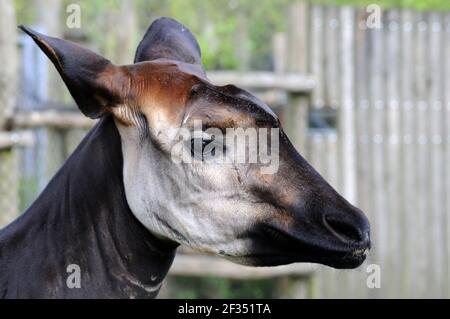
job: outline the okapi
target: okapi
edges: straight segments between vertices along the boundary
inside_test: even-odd
[[[98,121],[38,198],[24,214],[0,232],[0,296],[6,298],[152,298],[156,296],[174,258],[177,247],[182,244],[202,252],[218,255],[237,263],[255,266],[271,266],[299,262],[319,263],[337,268],[356,268],[363,262],[370,247],[369,222],[362,212],[347,202],[316,172],[294,148],[281,128],[278,118],[270,108],[250,93],[234,86],[215,86],[208,81],[201,60],[199,45],[188,29],[172,19],[160,18],[151,25],[140,43],[132,65],[117,66],[101,56],[74,43],[40,34],[25,26],[19,27],[33,39],[54,64],[82,113]],[[183,128],[192,129],[194,120],[202,120],[203,128],[214,127],[222,130],[230,127],[279,128],[279,168],[275,174],[262,174],[255,163],[231,163],[216,165],[206,162],[189,163],[172,161],[171,148],[176,138],[166,132]],[[81,271],[81,288],[70,289],[67,285],[67,266],[77,264]]]

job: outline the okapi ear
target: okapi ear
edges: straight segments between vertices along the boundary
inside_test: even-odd
[[[39,33],[23,25],[18,27],[31,37],[54,64],[69,90],[72,96],[82,112],[87,116],[91,118],[98,118],[110,108],[120,103],[124,95],[124,89],[129,81],[128,76],[123,68],[113,65],[110,61],[95,53],[72,42],[47,36]]]
[[[175,20],[165,17],[161,17],[153,22],[148,29],[137,49],[134,62],[136,63],[145,61],[149,61],[157,59],[166,59],[179,61],[195,65],[203,77],[205,74],[201,59],[201,54],[199,45],[192,33],[184,26]]]

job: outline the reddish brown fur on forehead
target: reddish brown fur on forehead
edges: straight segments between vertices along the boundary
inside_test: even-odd
[[[136,73],[133,77],[133,84],[137,89],[141,101],[145,102],[149,101],[154,102],[158,105],[165,106],[181,105],[185,104],[187,98],[191,88],[195,84],[199,82],[199,81],[194,75],[182,72],[176,64],[170,63],[158,64],[150,62],[138,65],[138,69]]]
[[[180,126],[188,108],[195,104],[194,110],[190,109],[192,118],[204,119],[212,126],[222,128],[233,127],[237,125],[245,127],[255,125],[259,118],[268,118],[273,121],[274,119],[267,111],[258,105],[258,101],[244,91],[230,86],[218,87],[213,85],[192,65],[176,61],[160,59],[136,64],[125,67],[129,73],[130,87],[125,112],[121,108],[120,113],[137,112],[144,115],[148,121],[163,119],[169,125]],[[125,119],[121,119],[124,124],[131,125],[137,124],[136,119],[125,115]],[[115,111],[116,116],[120,117],[119,111]]]
[[[172,61],[159,60],[157,61],[145,62],[132,65],[127,67],[130,73],[131,82],[130,99],[129,107],[135,108],[144,115],[149,116],[158,112],[164,113],[166,118],[174,124],[176,124],[177,119],[184,113],[182,109],[186,104],[193,86],[203,81],[193,72],[179,63]]]

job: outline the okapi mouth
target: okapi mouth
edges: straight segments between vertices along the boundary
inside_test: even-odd
[[[365,261],[367,252],[370,248],[370,241],[366,241],[352,244],[342,242],[338,238],[334,239],[330,236],[323,237],[319,235],[313,236],[302,236],[270,224],[263,224],[260,231],[265,242],[264,253],[246,256],[253,259],[255,264],[263,266],[272,266],[297,262],[309,262],[322,264],[339,269],[350,269],[359,267]]]

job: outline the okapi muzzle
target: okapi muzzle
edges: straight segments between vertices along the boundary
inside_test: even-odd
[[[138,47],[134,65],[116,66],[106,59],[74,43],[40,34],[26,27],[21,27],[38,45],[54,64],[81,111],[90,118],[101,118],[100,122],[82,145],[89,144],[90,139],[99,138],[96,148],[89,151],[112,153],[116,135],[120,137],[120,148],[108,159],[84,165],[81,145],[63,169],[71,179],[88,171],[92,174],[91,180],[104,188],[123,191],[124,196],[116,195],[111,199],[105,190],[84,185],[86,196],[91,199],[105,198],[97,207],[111,207],[110,201],[129,207],[129,211],[156,241],[170,247],[182,244],[203,252],[218,255],[238,263],[257,266],[269,266],[300,262],[315,262],[338,268],[355,268],[363,262],[370,247],[369,222],[362,212],[350,204],[331,187],[305,160],[293,146],[281,128],[278,118],[270,108],[250,93],[231,85],[220,87],[210,83],[203,68],[198,43],[186,27],[171,19],[161,18],[152,24]],[[212,128],[224,133],[229,129],[276,129],[278,167],[275,173],[267,174],[262,172],[260,163],[226,161],[219,163],[202,160],[194,162],[173,160],[173,146],[179,142],[177,131],[184,130],[193,134],[188,143],[199,144],[206,148],[216,138],[207,132]],[[118,234],[127,225],[122,225],[114,231],[94,230],[105,236],[122,239],[121,245],[133,246],[132,237]],[[122,181],[110,180],[103,171],[110,162],[119,163],[121,172],[106,173],[121,176]],[[221,147],[224,157],[230,156],[233,149]],[[78,168],[76,172],[68,173],[71,166]],[[267,147],[274,151],[272,142]],[[99,208],[91,207],[92,214]],[[106,124],[112,118],[114,125]],[[106,211],[104,218],[111,218]],[[201,127],[194,125],[200,121]]]

